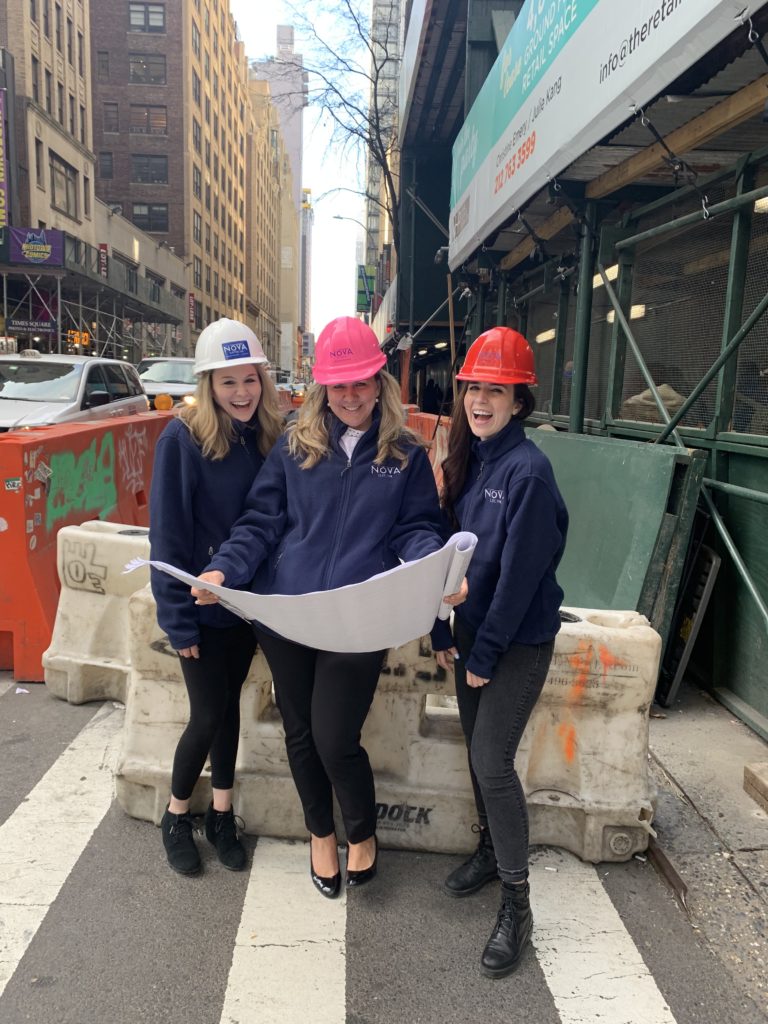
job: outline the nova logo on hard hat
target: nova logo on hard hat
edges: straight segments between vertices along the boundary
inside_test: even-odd
[[[239,341],[222,342],[222,353],[226,359],[238,359],[250,356],[250,349],[246,340],[237,340]]]
[[[329,354],[333,358],[343,358],[354,354],[352,348],[339,348],[341,349],[331,350]]]

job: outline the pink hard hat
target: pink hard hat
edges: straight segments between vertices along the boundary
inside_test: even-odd
[[[316,382],[325,385],[344,384],[371,378],[386,364],[386,358],[372,329],[360,319],[346,316],[334,319],[323,328],[316,342],[313,377]]]

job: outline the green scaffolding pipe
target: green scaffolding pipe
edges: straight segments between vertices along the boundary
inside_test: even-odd
[[[718,490],[736,496],[759,502],[759,503],[768,504],[768,493],[759,491],[753,489],[727,483],[708,478],[704,478],[702,483],[712,489]]]
[[[644,378],[648,384],[665,425],[665,436],[671,436],[679,448],[686,448],[662,401],[644,361],[616,295],[607,277],[604,266],[598,261],[598,268],[607,294]],[[708,507],[713,523],[730,555],[737,570],[768,628],[768,609],[736,547],[717,509],[707,486],[702,486],[701,494]],[[724,489],[736,485],[718,485]]]
[[[738,347],[768,307],[768,291],[747,319],[696,386],[688,397],[667,424],[661,434],[657,439],[657,443],[663,442],[677,423],[679,423],[724,364]]]
[[[673,230],[736,210],[768,195],[768,186],[763,186],[748,192],[741,194],[707,208],[683,216],[648,229],[632,236],[618,240],[614,243],[614,247],[617,251],[636,246],[640,243],[667,233]]]

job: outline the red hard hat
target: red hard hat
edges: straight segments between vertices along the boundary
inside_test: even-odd
[[[334,319],[323,328],[315,344],[315,363],[312,371],[314,380],[320,384],[329,385],[348,383],[370,379],[386,364],[386,358],[372,329],[360,319],[346,316]]]
[[[461,380],[501,384],[521,384],[534,385],[538,383],[534,368],[533,352],[527,340],[519,333],[507,327],[494,327],[479,335],[470,347],[457,378]]]

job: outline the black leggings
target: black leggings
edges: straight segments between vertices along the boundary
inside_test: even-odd
[[[344,823],[347,840],[352,843],[362,842],[374,834],[376,823],[374,780],[367,753],[360,743],[360,733],[374,696],[385,652],[342,654],[311,649],[256,629],[258,641],[272,671],[277,704],[284,723],[287,754],[293,778],[301,800],[308,831],[321,838],[335,831],[332,796],[335,791]]]
[[[200,627],[199,659],[180,657],[181,666],[189,698],[190,718],[176,748],[172,772],[172,794],[177,800],[188,800],[210,754],[213,789],[232,789],[239,736],[240,714],[240,693],[257,646],[251,626],[244,622],[229,628]]]

